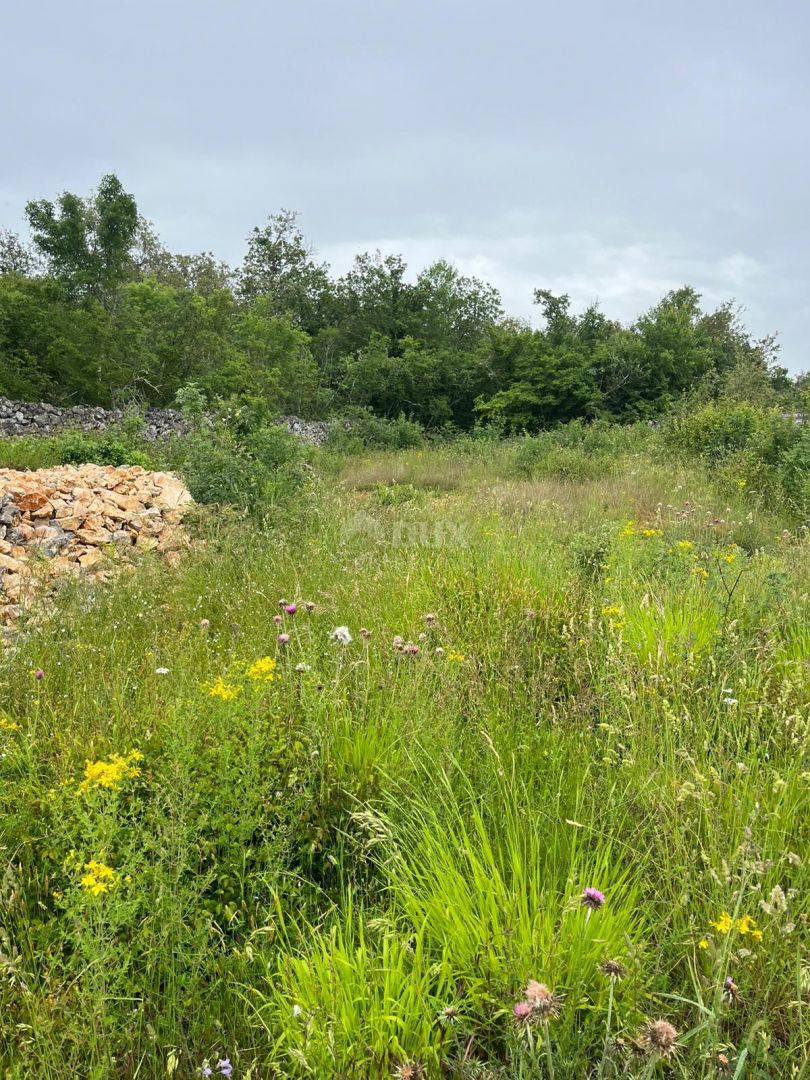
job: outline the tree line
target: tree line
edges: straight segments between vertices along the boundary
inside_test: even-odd
[[[576,418],[634,420],[655,417],[691,391],[710,396],[729,392],[787,401],[801,385],[776,363],[778,349],[774,338],[753,339],[730,301],[711,313],[702,311],[699,294],[688,285],[672,291],[629,326],[611,319],[594,304],[577,314],[568,298],[538,287],[533,294],[544,324],[538,329],[506,314],[497,289],[440,259],[412,277],[399,254],[358,253],[349,272],[335,277],[306,242],[293,211],[276,213],[249,235],[242,265],[232,269],[209,252],[184,256],[169,252],[115,175],[107,175],[88,198],[71,193],[26,204],[30,240],[0,231],[0,394],[17,399],[110,406],[130,402],[169,406],[181,390],[195,386],[211,400],[238,398],[266,411],[319,418],[362,407],[389,418],[404,416],[430,429],[468,429],[479,422],[498,422],[507,430],[536,430]]]

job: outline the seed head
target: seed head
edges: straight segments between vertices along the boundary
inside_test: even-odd
[[[311,613],[315,608],[315,603],[311,601],[306,601],[304,605],[307,612]]]
[[[647,1023],[641,1032],[641,1043],[649,1055],[659,1057],[668,1057],[674,1054],[678,1049],[677,1042],[678,1032],[670,1023],[664,1020],[658,1020]]]
[[[735,1003],[739,997],[739,988],[730,975],[724,980],[723,996],[729,1003]]]
[[[543,1021],[556,1018],[559,1014],[562,1002],[560,998],[556,995],[545,985],[530,979],[525,990],[526,999],[530,1005],[533,1013]]]
[[[600,965],[600,970],[603,975],[613,980],[620,980],[626,976],[627,970],[618,960],[606,959]]]
[[[399,1080],[421,1080],[425,1075],[425,1069],[423,1064],[416,1059],[415,1061],[402,1063],[395,1069],[394,1076]]]

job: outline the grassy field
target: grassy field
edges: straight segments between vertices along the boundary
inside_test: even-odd
[[[592,456],[561,449],[551,464],[535,461],[525,445],[466,441],[452,446],[320,461],[306,490],[261,526],[202,509],[192,524],[196,546],[175,570],[154,559],[95,592],[65,587],[49,620],[24,626],[0,664],[0,871],[0,1074],[7,1080],[193,1077],[273,1078],[794,1077],[810,1075],[810,976],[807,915],[810,540],[748,492],[655,452],[643,430]]]

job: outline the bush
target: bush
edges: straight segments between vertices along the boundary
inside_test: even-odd
[[[345,415],[338,421],[334,423],[328,442],[330,448],[346,453],[360,452],[365,449],[405,449],[423,446],[425,440],[423,428],[417,423],[408,419],[402,414],[395,420],[376,416],[370,409],[358,408]]]
[[[230,504],[250,513],[261,515],[267,507],[291,497],[304,483],[302,448],[294,436],[273,425],[255,430],[242,437],[221,423],[205,431],[191,435],[183,443],[184,458],[179,464],[179,470],[193,498],[200,504]]]

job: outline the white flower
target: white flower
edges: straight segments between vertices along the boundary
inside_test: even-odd
[[[299,1017],[302,1012],[301,1006],[295,1003],[292,1007],[292,1013],[293,1017]]]
[[[736,706],[738,703],[738,699],[731,697],[724,697],[722,700],[722,704],[730,706]]]
[[[338,642],[343,645],[347,645],[353,641],[348,626],[339,626],[331,632],[330,636],[333,640]]]
[[[166,675],[169,673],[169,669],[165,667],[159,667],[155,669],[155,674],[160,675]]]
[[[297,672],[305,672],[310,670],[310,665],[301,661],[300,663],[296,664],[294,670]]]

